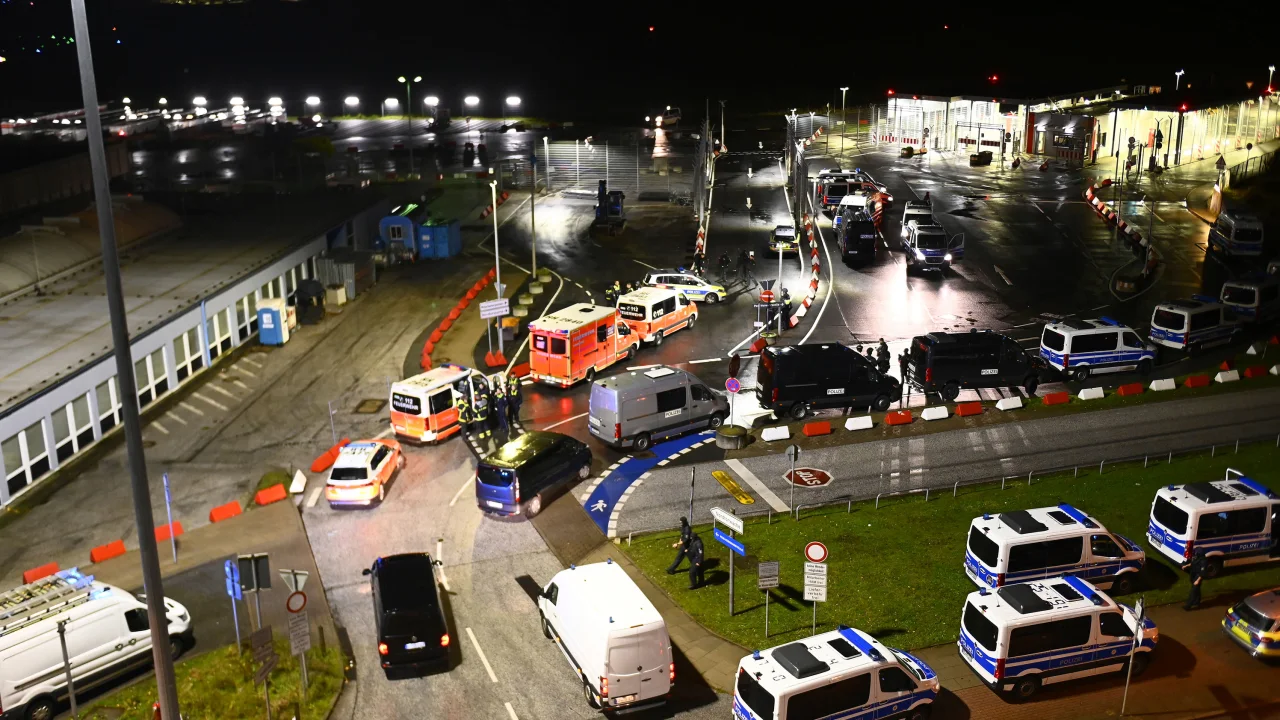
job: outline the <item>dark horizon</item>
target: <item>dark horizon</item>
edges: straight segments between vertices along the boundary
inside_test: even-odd
[[[278,94],[295,106],[307,95],[321,95],[328,113],[335,114],[346,94],[359,95],[364,113],[376,113],[383,98],[405,96],[397,75],[421,75],[425,80],[414,88],[415,111],[421,112],[420,98],[434,93],[459,116],[462,95],[475,93],[484,100],[479,114],[498,116],[508,93],[523,97],[521,113],[565,120],[629,120],[670,104],[685,107],[687,117],[700,117],[704,101],[726,100],[731,112],[764,112],[793,107],[818,110],[839,103],[839,85],[849,86],[848,106],[884,101],[890,88],[903,95],[983,95],[1029,99],[1126,83],[1157,85],[1173,92],[1176,70],[1185,68],[1180,95],[1191,100],[1202,92],[1247,94],[1265,89],[1269,59],[1260,44],[1228,45],[1216,35],[1196,42],[1193,52],[1167,38],[1186,37],[1185,29],[1159,27],[1114,41],[1079,34],[1079,40],[1063,40],[1051,30],[996,31],[959,19],[909,23],[885,19],[874,34],[856,19],[843,37],[817,14],[791,37],[765,15],[714,23],[635,7],[603,13],[594,5],[562,5],[555,13],[521,5],[496,9],[477,19],[462,5],[430,10],[417,3],[308,0],[287,3],[271,0],[219,6],[177,6],[137,0],[106,0],[89,7],[99,93],[104,102],[131,96],[137,106],[151,106],[162,95],[181,105],[199,93],[217,107],[234,94],[261,100]],[[0,55],[0,117],[64,110],[81,104],[68,1],[28,4],[10,0],[1,4]],[[1026,24],[1049,26],[1047,18]]]

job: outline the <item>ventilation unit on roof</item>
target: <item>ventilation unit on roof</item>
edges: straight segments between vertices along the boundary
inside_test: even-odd
[[[1027,614],[1041,612],[1052,609],[1053,605],[1035,593],[1030,585],[1022,584],[1014,584],[1000,587],[997,591],[998,596],[1020,614]]]
[[[1208,482],[1199,482],[1185,485],[1184,490],[1190,495],[1206,503],[1211,504],[1225,502],[1231,500],[1231,496],[1219,488]]]
[[[1019,534],[1029,534],[1047,531],[1047,527],[1042,523],[1034,519],[1027,510],[1020,510],[1000,514],[999,519],[1007,526]]]
[[[829,669],[829,665],[812,655],[804,643],[797,642],[783,646],[772,651],[771,655],[776,662],[794,677],[799,678],[805,678],[825,672]]]

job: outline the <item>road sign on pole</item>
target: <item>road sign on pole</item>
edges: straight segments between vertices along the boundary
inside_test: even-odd
[[[763,561],[758,563],[757,574],[757,588],[765,593],[765,638],[769,636],[769,601],[770,595],[769,590],[779,586],[779,561]]]
[[[790,462],[791,468],[791,476],[794,476],[796,461],[802,452],[798,445],[792,444],[787,447],[785,453]],[[790,493],[790,506],[794,514],[795,510],[794,493],[795,486],[792,482]]]
[[[826,546],[822,543],[817,541],[813,541],[806,544],[804,551],[806,559],[813,563],[824,563],[828,556],[828,552]]]
[[[728,392],[736,394],[741,391],[741,382],[735,378],[729,377],[726,381],[725,385]]]
[[[731,617],[734,613],[734,554],[745,556],[745,546],[740,542],[718,528],[714,528],[713,533],[715,539],[730,550],[729,561],[729,610]]]
[[[818,602],[826,602],[827,580],[827,566],[820,561],[805,562],[804,587],[804,600],[813,602],[813,616],[811,632],[816,635],[816,608]],[[823,560],[826,556],[826,548],[819,543],[810,543],[806,548],[806,556],[811,558],[818,553],[810,554],[810,548],[815,545],[820,546]]]
[[[162,474],[167,519],[173,557],[175,564],[177,563],[176,536],[174,532],[171,505],[171,493],[168,472]]]
[[[295,591],[289,595],[286,601],[286,608],[289,613],[296,614],[304,612],[307,604],[307,595],[301,591]]]
[[[306,653],[311,647],[311,638],[308,614],[305,610],[291,611],[288,622],[288,628],[292,654],[300,658],[300,676],[302,693],[305,698],[309,679],[307,670]]]
[[[231,600],[233,612],[233,624],[235,628],[237,652],[241,652],[241,646],[242,642],[239,628],[237,601],[243,598],[240,582],[239,568],[236,560],[226,560],[224,564],[226,591]]]
[[[710,510],[714,521],[724,525],[735,532],[741,534],[744,532],[743,520],[733,514],[718,507],[712,507]]]
[[[258,629],[262,628],[260,591],[272,588],[269,570],[269,556],[265,553],[238,555],[238,564],[242,590],[254,594],[256,620]]]
[[[280,576],[292,593],[301,593],[310,574],[309,571],[286,569],[282,569],[277,570]]]
[[[251,644],[254,656],[254,660],[261,664],[254,676],[254,685],[263,685],[267,711],[267,719],[271,720],[271,714],[269,688],[269,676],[278,664],[278,656],[274,648],[271,627],[263,627],[251,634]]]
[[[509,298],[502,298],[495,300],[480,302],[480,315],[482,319],[487,319],[506,316],[510,313],[509,302]]]

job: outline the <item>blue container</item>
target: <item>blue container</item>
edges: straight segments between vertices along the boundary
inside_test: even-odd
[[[447,258],[455,256],[461,252],[460,220],[452,220],[446,224],[434,226],[433,247],[435,258]]]
[[[287,323],[283,302],[279,302],[279,307],[269,305],[257,308],[258,319],[259,337],[261,344],[276,346],[283,345],[289,338]]]

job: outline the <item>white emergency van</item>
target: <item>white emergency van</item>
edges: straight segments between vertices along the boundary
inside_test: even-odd
[[[1192,299],[1171,301],[1157,305],[1153,312],[1149,337],[1154,342],[1167,347],[1195,352],[1204,348],[1228,343],[1234,340],[1242,328],[1234,313],[1214,298],[1194,295]]]
[[[843,720],[869,720],[876,718],[927,719],[940,686],[936,673],[920,659],[906,652],[884,645],[865,632],[841,625],[837,630],[818,634],[804,640],[753,653],[740,660],[735,685],[733,710],[735,720],[808,720],[814,718],[839,718]]]
[[[652,342],[656,345],[661,345],[665,336],[684,328],[691,328],[697,320],[698,312],[695,304],[680,290],[657,287],[642,287],[619,298],[616,306],[621,318],[642,342]]]
[[[991,588],[1053,576],[1071,574],[1122,594],[1130,592],[1145,562],[1145,553],[1133,540],[1107,530],[1093,517],[1070,505],[1005,512],[995,516],[986,514],[971,521],[964,569],[970,579],[981,587]]]
[[[1220,302],[1244,322],[1263,323],[1271,322],[1280,317],[1280,277],[1270,274],[1253,279],[1231,280],[1224,282],[1219,297]]]
[[[967,596],[962,615],[962,627],[958,644],[960,656],[990,689],[1010,693],[1014,700],[1024,700],[1034,696],[1041,686],[1125,669],[1132,662],[1133,676],[1143,673],[1158,640],[1158,629],[1148,617],[1140,625],[1133,609],[1111,599],[1086,581],[1070,575],[1029,583],[1006,585],[993,591],[982,589]]]
[[[584,698],[592,708],[609,710],[632,709],[664,703],[675,680],[675,667],[665,622],[654,606],[620,566],[610,561],[574,567],[558,572],[544,588],[537,601],[544,636],[555,641],[582,682]]]
[[[1202,550],[1206,557],[1205,576],[1212,578],[1221,573],[1223,567],[1280,560],[1280,495],[1234,469],[1227,469],[1223,480],[1166,486],[1157,491],[1151,508],[1147,538],[1153,548],[1180,566],[1190,561],[1196,551]]]
[[[67,695],[66,672],[58,624],[64,621],[66,650],[77,695],[83,693],[151,662],[151,639],[146,605],[136,597],[116,587],[101,583],[73,568],[16,588],[0,593],[0,711],[4,717],[28,720],[52,720]],[[182,605],[168,598],[164,599],[171,649],[175,658],[193,643],[189,614]]]
[[[1098,319],[1066,319],[1046,325],[1042,333],[1040,355],[1051,365],[1077,381],[1083,381],[1093,374],[1137,369],[1142,374],[1149,373],[1154,363],[1156,352],[1154,347],[1143,342],[1134,330],[1111,318],[1105,317]]]

